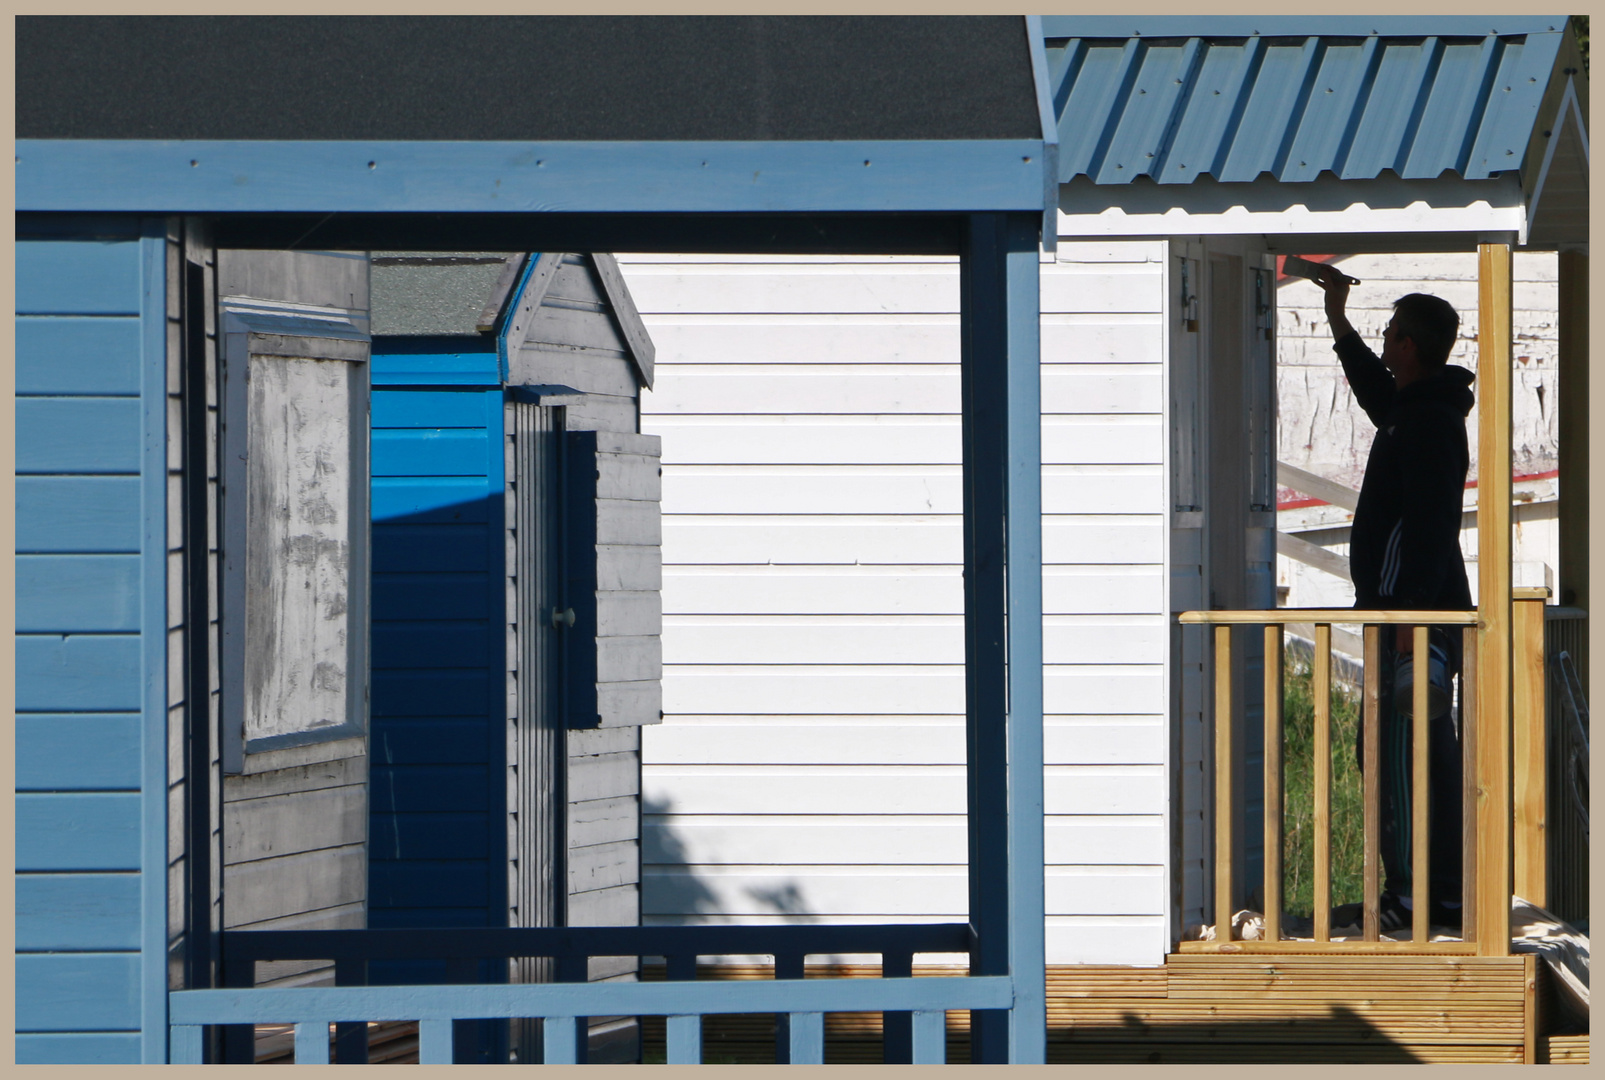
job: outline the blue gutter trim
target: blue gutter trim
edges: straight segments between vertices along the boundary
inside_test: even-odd
[[[505,383],[510,377],[510,360],[508,342],[508,335],[512,315],[522,302],[531,276],[540,257],[540,252],[528,252],[518,278],[506,301],[495,332],[496,350],[501,383]]]
[[[142,1062],[166,1063],[168,1048],[167,1013],[168,824],[167,651],[167,517],[166,374],[167,320],[166,227],[160,218],[145,221],[140,242],[142,293],[140,317],[142,424],[141,471],[141,651],[143,660],[141,774],[141,909],[139,985]]]
[[[672,1015],[860,1011],[920,1011],[975,1008],[1004,1010],[1013,1004],[1011,981],[1007,976],[864,979],[823,979],[723,982],[467,985],[265,989],[220,989],[171,992],[170,1014],[173,1025],[436,1019],[613,1015]]]
[[[455,212],[564,213],[965,212],[987,210],[1046,210],[1044,195],[1056,173],[1047,169],[1042,140],[743,142],[417,142],[22,140],[15,143],[17,212],[261,213]]]
[[[1049,71],[1041,16],[1027,15],[1025,20],[1043,140],[1045,203],[1041,241],[1042,250],[1051,252],[1056,250],[1058,195],[1058,125],[1049,76]]]
[[[1052,38],[1202,37],[1219,38],[1258,36],[1318,36],[1363,37],[1374,35],[1411,37],[1446,36],[1476,37],[1564,32],[1568,16],[1441,16],[1425,15],[1389,16],[1337,15],[1214,16],[1210,15],[1154,16],[1085,16],[1063,15],[1042,17],[1044,34]]]

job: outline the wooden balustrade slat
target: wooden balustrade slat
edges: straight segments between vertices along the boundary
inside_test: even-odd
[[[1363,914],[1362,941],[1377,942],[1380,936],[1379,906],[1380,884],[1380,626],[1369,625],[1364,628],[1363,640],[1364,684],[1362,781],[1363,785]]]
[[[1215,882],[1214,897],[1216,941],[1224,943],[1232,940],[1232,866],[1234,851],[1232,832],[1232,800],[1233,772],[1231,666],[1231,626],[1222,624],[1215,629],[1215,701],[1214,718],[1215,750]]]
[[[1413,677],[1412,692],[1412,822],[1412,900],[1414,907],[1412,922],[1412,942],[1423,943],[1429,940],[1430,886],[1430,851],[1429,818],[1431,803],[1429,762],[1430,758],[1429,710],[1430,662],[1428,651],[1429,627],[1417,625],[1414,629],[1412,656]]]
[[[1263,802],[1264,940],[1275,942],[1281,938],[1283,828],[1282,823],[1283,789],[1283,695],[1282,680],[1283,628],[1271,624],[1264,629],[1264,685],[1265,719],[1263,724],[1264,792]]]
[[[1331,628],[1329,624],[1317,624],[1312,670],[1313,722],[1313,890],[1314,936],[1317,941],[1329,941],[1331,918],[1331,774]]]
[[[1544,611],[1546,590],[1530,590],[1538,596],[1527,596],[1523,589],[1513,602],[1512,630],[1513,634],[1513,821],[1513,892],[1541,908],[1547,904],[1546,783],[1546,723]]]

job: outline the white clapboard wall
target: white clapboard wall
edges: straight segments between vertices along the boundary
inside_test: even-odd
[[[644,922],[947,921],[965,918],[958,266],[953,258],[679,257],[619,255],[620,265],[658,351],[655,389],[642,395],[642,432],[662,436],[664,724],[642,730]],[[1163,415],[1162,244],[1065,244],[1042,264],[1047,948],[1049,962],[1159,964],[1168,944]]]

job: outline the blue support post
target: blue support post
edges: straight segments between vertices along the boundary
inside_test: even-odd
[[[200,1025],[175,1025],[170,1028],[169,1062],[173,1064],[203,1064],[203,1043],[204,1027]]]
[[[674,1015],[666,1017],[666,1064],[702,1064],[702,1017],[698,1015]]]
[[[1046,1037],[1043,866],[1039,308],[1038,285],[1038,218],[1027,214],[973,214],[961,263],[961,293],[968,834],[972,975],[1009,975],[1014,983],[1013,1009],[975,1012],[971,1018],[973,1063],[1043,1063]]]
[[[140,478],[141,504],[141,573],[140,618],[142,739],[141,752],[141,962],[139,985],[142,1063],[166,1063],[169,1051],[167,1004],[168,974],[168,715],[167,596],[168,592],[167,359],[167,257],[166,222],[160,218],[148,218],[143,222],[141,244],[140,376],[142,413]]]

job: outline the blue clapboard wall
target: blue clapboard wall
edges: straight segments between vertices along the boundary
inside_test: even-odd
[[[454,339],[378,337],[372,352],[372,683],[370,757],[369,927],[506,925],[505,760],[506,672],[501,378],[493,340],[481,351]],[[374,982],[433,982],[445,977],[443,962],[374,962],[369,973]]]
[[[159,228],[134,220],[55,223],[22,217],[16,247],[16,688],[16,969],[16,1060],[20,1063],[122,1063],[164,1059],[165,794],[165,447],[164,442],[165,242]]]

